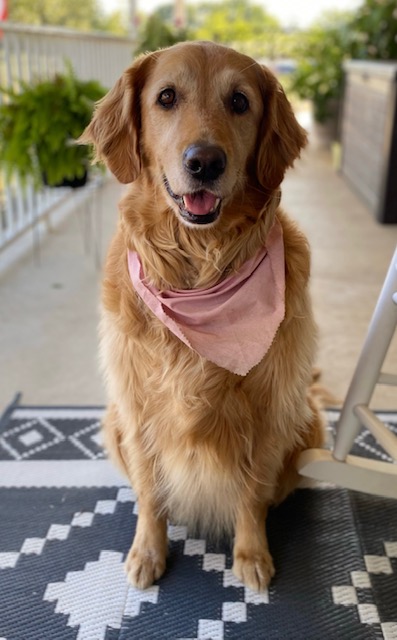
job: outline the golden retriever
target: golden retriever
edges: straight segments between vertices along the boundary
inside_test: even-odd
[[[264,590],[275,572],[268,548],[265,523],[268,507],[280,501],[296,486],[295,460],[304,448],[322,446],[322,418],[310,391],[316,335],[308,289],[310,257],[307,239],[280,207],[280,183],[307,140],[278,81],[267,68],[227,47],[207,42],[184,43],[139,57],[98,104],[92,120],[80,141],[95,144],[96,154],[122,183],[131,183],[120,204],[120,221],[108,254],[103,285],[103,311],[100,329],[102,363],[110,398],[103,428],[107,449],[127,475],[138,496],[139,515],[135,537],[126,561],[127,578],[138,588],[147,588],[165,572],[167,551],[167,519],[218,535],[227,532],[234,536],[233,570],[238,579],[253,590]],[[237,298],[229,299],[227,289],[236,283]],[[202,314],[210,324],[200,326]]]

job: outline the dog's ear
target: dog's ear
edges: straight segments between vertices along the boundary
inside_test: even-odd
[[[257,152],[257,176],[261,185],[270,191],[275,190],[282,182],[286,169],[292,166],[295,159],[299,157],[301,149],[307,144],[307,133],[298,123],[288,100],[281,85],[269,70],[262,66],[260,70],[260,85],[264,107],[264,114],[259,133]]]
[[[92,120],[78,140],[82,144],[93,144],[95,149],[95,156],[94,161],[104,161],[120,182],[128,184],[137,178],[141,169],[140,142],[141,115],[140,106],[140,97],[149,69],[151,54],[138,58],[131,67],[127,69],[109,92],[97,103]]]

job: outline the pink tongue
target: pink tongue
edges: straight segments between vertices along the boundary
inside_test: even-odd
[[[217,199],[216,196],[206,191],[201,191],[199,192],[185,195],[183,198],[185,207],[187,211],[195,215],[206,215],[214,209],[215,205]]]

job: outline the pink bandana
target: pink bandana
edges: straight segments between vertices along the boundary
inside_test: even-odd
[[[282,228],[277,219],[267,237],[266,248],[261,249],[255,257],[244,263],[237,274],[229,276],[216,285],[208,289],[176,290],[160,291],[148,283],[142,272],[142,266],[138,254],[129,250],[128,257],[129,272],[134,287],[138,294],[156,316],[181,340],[200,355],[233,373],[244,376],[261,361],[269,349],[285,314],[285,273]]]

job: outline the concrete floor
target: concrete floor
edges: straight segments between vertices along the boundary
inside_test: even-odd
[[[312,281],[311,286],[315,315],[319,328],[318,366],[323,370],[323,382],[339,398],[344,398],[366,335],[369,324],[392,256],[397,244],[397,225],[380,225],[342,177],[333,170],[329,154],[323,151],[313,149],[305,154],[295,169],[288,174],[283,193],[283,205],[299,223],[308,236],[312,250]],[[378,385],[371,405],[376,408],[397,409],[397,388]],[[397,331],[385,361],[384,371],[397,373]]]
[[[117,219],[117,204],[122,188],[110,180],[102,189],[92,210],[77,209],[44,241],[41,251],[41,265],[37,264],[30,253],[0,278],[0,411],[8,404],[17,391],[22,391],[24,404],[49,404],[72,405],[104,404],[105,397],[97,365],[97,342],[96,329],[98,317],[100,273],[96,268],[93,255],[84,251],[84,239],[90,236],[93,226],[102,232],[102,247],[107,245]],[[314,308],[320,331],[318,362],[323,371],[323,381],[339,398],[344,396],[367,330],[369,321],[397,240],[397,226],[380,226],[341,177],[333,171],[328,153],[312,147],[285,179],[283,191],[283,206],[300,224],[309,237],[313,252],[312,289]],[[397,390],[380,386],[374,397],[373,407],[397,410]],[[388,357],[389,369],[397,370],[397,346],[394,341]]]

